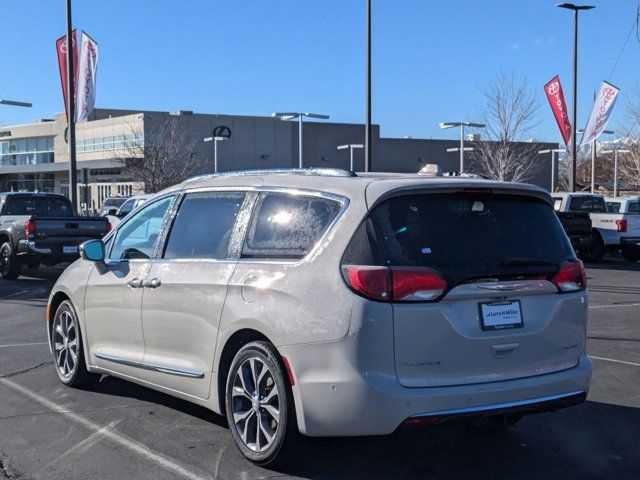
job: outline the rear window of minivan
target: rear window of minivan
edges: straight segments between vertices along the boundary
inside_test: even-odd
[[[368,236],[377,245],[372,248],[382,254],[375,261],[390,266],[410,266],[435,268],[451,281],[458,282],[477,277],[516,275],[520,273],[552,272],[564,261],[575,257],[552,206],[540,199],[506,194],[461,193],[406,194],[391,198],[374,207],[371,213],[371,225],[360,227],[370,230]],[[347,249],[346,257],[360,249]],[[346,258],[342,261],[352,263],[351,259]],[[353,239],[364,234],[360,231]]]

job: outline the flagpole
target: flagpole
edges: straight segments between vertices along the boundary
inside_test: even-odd
[[[71,0],[66,0],[66,7],[67,27],[66,40],[67,50],[66,54],[67,64],[67,96],[68,128],[68,148],[69,170],[69,194],[74,212],[78,213],[77,190],[76,144],[75,125],[75,102],[74,93],[75,83],[74,64],[72,30]]]

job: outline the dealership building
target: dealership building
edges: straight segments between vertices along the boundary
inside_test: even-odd
[[[251,169],[294,168],[298,166],[298,123],[265,116],[199,114],[188,111],[165,112],[101,109],[95,109],[88,120],[77,124],[76,135],[78,179],[87,196],[79,195],[80,199],[87,198],[91,209],[99,208],[105,198],[112,196],[128,196],[142,191],[144,187],[135,182],[125,166],[126,152],[143,151],[145,139],[154,139],[154,126],[171,121],[180,127],[191,140],[196,155],[210,164],[213,172],[214,143],[217,147],[219,171]],[[66,119],[63,112],[52,119],[45,119],[29,124],[0,127],[0,190],[30,190],[69,193],[68,174],[69,169],[67,144],[65,140]],[[426,164],[438,164],[443,171],[458,171],[459,153],[446,151],[459,145],[457,140],[446,140],[380,137],[380,127],[373,125],[373,171],[416,172]],[[303,137],[304,167],[349,168],[349,149],[337,150],[338,145],[364,143],[364,124],[321,122],[304,122]],[[540,168],[532,182],[549,189],[551,178],[551,158],[549,154],[539,155]],[[361,148],[354,151],[354,171],[364,171],[364,154]],[[220,142],[203,142],[217,128],[230,137]],[[540,149],[558,148],[558,143],[539,143]]]

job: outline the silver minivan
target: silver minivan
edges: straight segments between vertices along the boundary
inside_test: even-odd
[[[512,426],[521,416],[583,403],[589,388],[592,366],[586,354],[587,297],[585,272],[554,213],[550,195],[536,186],[466,178],[308,169],[212,175],[190,179],[151,198],[101,241],[85,242],[81,258],[65,271],[51,292],[47,312],[48,335],[58,377],[66,386],[88,385],[107,373],[207,407],[226,417],[235,442],[244,456],[260,465],[282,459],[299,433],[309,436],[386,435],[401,427],[430,426],[461,420],[481,420],[497,426]]]

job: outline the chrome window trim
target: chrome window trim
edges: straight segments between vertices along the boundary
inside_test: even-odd
[[[463,414],[494,410],[506,409],[506,408],[530,405],[560,399],[577,395],[584,394],[584,391],[573,391],[567,393],[552,395],[517,401],[470,407],[437,411],[417,414],[410,417],[411,418]]]
[[[180,369],[159,365],[143,363],[144,362],[137,362],[105,354],[95,353],[96,358],[97,358],[111,362],[152,371],[192,378],[202,378],[205,376],[204,372],[195,371],[186,369]]]

